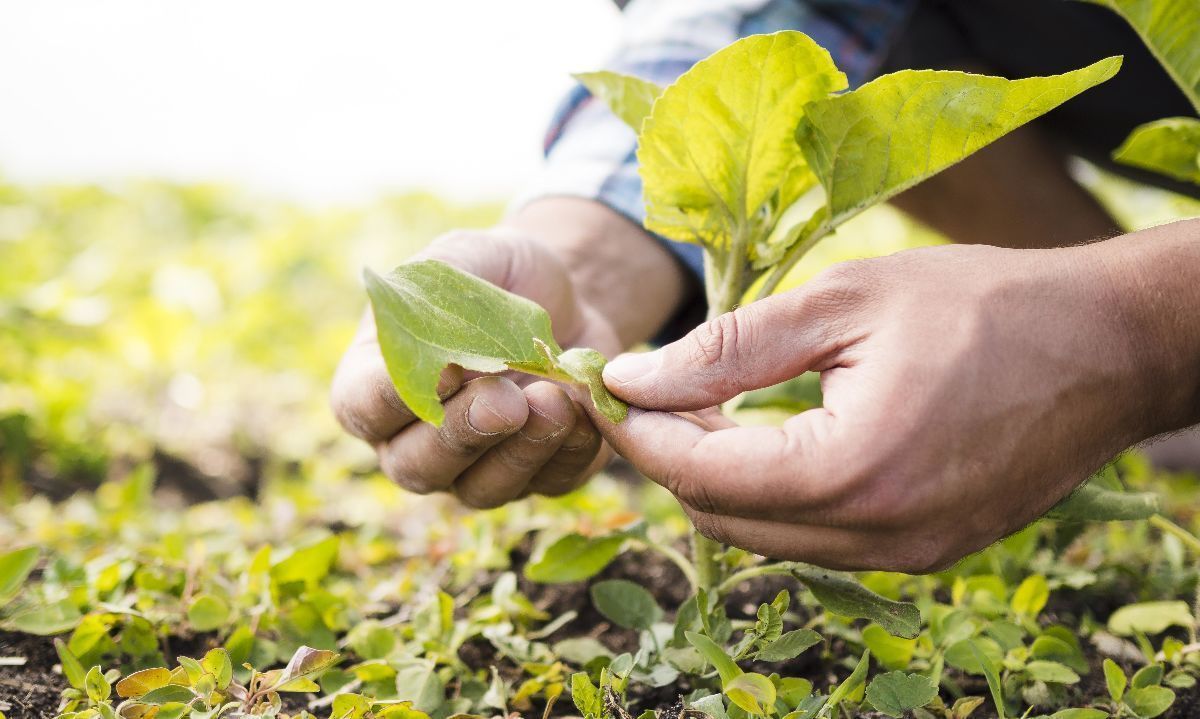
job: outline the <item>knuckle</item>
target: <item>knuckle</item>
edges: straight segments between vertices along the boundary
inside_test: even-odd
[[[742,336],[747,324],[744,320],[744,312],[739,309],[719,315],[697,328],[691,335],[692,340],[689,344],[690,358],[699,367],[716,367],[726,358],[736,357],[740,344],[744,344],[747,339]]]
[[[507,502],[507,498],[485,491],[481,491],[472,484],[462,486],[455,485],[454,494],[460,503],[472,509],[481,510],[493,509],[502,506]]]
[[[731,544],[727,524],[724,518],[718,515],[692,512],[691,517],[693,525],[698,533],[707,538],[724,545]]]
[[[407,491],[415,494],[426,495],[444,489],[417,470],[408,466],[403,462],[395,458],[394,453],[389,451],[385,448],[379,451],[380,469],[388,478]]]
[[[710,514],[719,512],[719,506],[707,482],[693,480],[680,482],[676,485],[678,491],[675,493],[678,499],[699,512]]]

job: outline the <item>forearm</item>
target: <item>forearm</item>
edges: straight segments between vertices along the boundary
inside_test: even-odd
[[[566,263],[580,297],[609,320],[626,348],[651,338],[671,318],[688,296],[693,294],[692,280],[673,256],[641,228],[601,203],[574,197],[544,197],[528,203],[506,220],[504,224],[528,233],[552,249]]]
[[[1103,264],[1111,287],[1116,317],[1131,340],[1132,352],[1141,372],[1143,385],[1147,388],[1147,403],[1143,408],[1146,437],[1183,428],[1200,422],[1200,218],[1161,226],[1115,238],[1092,246]]]

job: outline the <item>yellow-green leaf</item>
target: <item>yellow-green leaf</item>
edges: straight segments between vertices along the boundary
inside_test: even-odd
[[[1046,578],[1040,575],[1031,575],[1022,581],[1014,593],[1011,602],[1011,607],[1016,614],[1027,617],[1035,618],[1045,606],[1049,598],[1050,591]]]
[[[1167,72],[1183,91],[1200,114],[1200,4],[1192,0],[1089,0],[1119,13],[1136,31]]]
[[[710,249],[727,248],[736,237],[748,252],[755,237],[766,235],[774,221],[815,182],[795,144],[792,133],[806,103],[846,87],[846,77],[834,65],[829,53],[801,32],[789,31],[743,38],[696,64],[661,94],[641,129],[638,154],[647,210],[646,227],[672,239],[703,244]]]
[[[662,94],[662,88],[652,82],[633,76],[610,71],[597,71],[573,74],[575,78],[587,88],[590,93],[606,103],[612,111],[616,115],[635,131],[639,131],[645,118],[649,116],[656,98]]]
[[[230,606],[224,599],[214,595],[204,594],[194,598],[187,611],[188,622],[195,631],[203,632],[218,629],[228,621],[230,616]]]
[[[1115,611],[1109,618],[1108,627],[1112,633],[1124,636],[1130,636],[1140,632],[1151,635],[1160,633],[1173,625],[1188,628],[1195,626],[1195,620],[1186,602],[1168,600],[1137,603],[1124,606]]]
[[[774,684],[765,676],[755,673],[743,673],[724,683],[723,690],[726,695],[734,704],[752,715],[763,715],[775,704],[776,692]]]
[[[863,209],[883,201],[958,162],[1002,136],[1054,108],[1083,91],[1111,78],[1121,66],[1121,57],[1110,57],[1081,69],[1061,75],[1014,80],[953,71],[907,70],[885,75],[853,91],[809,103],[797,129],[797,139],[811,167],[826,188],[829,226],[834,228]]]
[[[164,668],[159,667],[141,670],[133,673],[117,682],[115,688],[118,695],[123,698],[138,698],[151,691],[167,685],[170,680],[170,671]]]
[[[1159,120],[1138,126],[1114,153],[1114,159],[1125,164],[1156,172],[1182,181],[1200,184],[1200,120],[1180,117]]]

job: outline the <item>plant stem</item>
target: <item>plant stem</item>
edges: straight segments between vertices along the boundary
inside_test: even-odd
[[[742,233],[735,233],[735,238],[725,257],[719,259],[709,252],[705,252],[705,282],[708,321],[732,310],[740,303],[746,288],[742,286],[745,261],[744,241],[740,239]],[[691,549],[696,581],[693,587],[712,593],[722,581],[721,568],[716,556],[724,550],[721,544],[706,537],[693,528],[691,534]]]
[[[679,551],[668,545],[655,542],[644,542],[644,546],[651,550],[656,551],[677,566],[688,581],[693,593],[700,587],[699,574],[698,569]]]
[[[762,299],[772,294],[781,282],[800,259],[819,241],[829,234],[830,228],[823,225],[816,230],[808,237],[798,242],[788,249],[778,263],[770,269],[766,279],[757,292],[755,299]]]
[[[691,534],[691,552],[696,571],[697,589],[702,589],[710,593],[714,590],[721,581],[719,565],[715,556],[723,550],[720,544],[704,536],[693,527]]]
[[[1187,530],[1174,523],[1165,517],[1159,514],[1154,514],[1148,520],[1149,523],[1165,533],[1173,535],[1178,539],[1191,551],[1198,556],[1200,556],[1200,539]]]
[[[717,588],[718,595],[724,595],[730,592],[743,582],[760,576],[779,575],[790,575],[793,570],[803,565],[797,562],[767,562],[737,572],[724,579]]]

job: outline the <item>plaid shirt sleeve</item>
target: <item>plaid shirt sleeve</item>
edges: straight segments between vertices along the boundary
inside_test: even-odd
[[[787,29],[801,30],[829,50],[854,87],[872,77],[884,60],[894,35],[901,30],[916,0],[632,0],[624,10],[621,42],[606,69],[636,75],[665,87],[701,59],[744,36]],[[564,99],[555,114],[544,142],[546,162],[538,180],[519,197],[517,205],[545,196],[571,196],[597,200],[642,226],[645,216],[641,180],[637,170],[635,133],[578,84]],[[692,274],[701,279],[703,262],[699,245],[661,240]],[[668,328],[668,335],[676,335],[679,328]]]

